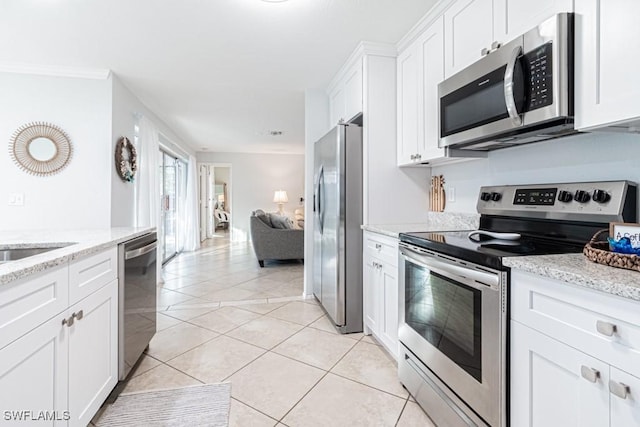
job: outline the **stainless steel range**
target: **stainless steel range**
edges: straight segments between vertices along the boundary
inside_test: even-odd
[[[478,199],[477,208],[480,215],[480,230],[425,233],[400,233],[400,296],[401,306],[399,335],[402,353],[399,362],[399,379],[439,426],[508,426],[508,317],[509,269],[502,264],[503,257],[580,252],[592,235],[613,221],[635,222],[637,217],[637,186],[626,181],[482,187]]]

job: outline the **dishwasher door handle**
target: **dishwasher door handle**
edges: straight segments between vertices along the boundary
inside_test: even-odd
[[[157,241],[155,241],[145,246],[144,247],[128,251],[125,252],[125,260],[127,260],[135,258],[141,256],[150,252],[156,249],[157,247]]]

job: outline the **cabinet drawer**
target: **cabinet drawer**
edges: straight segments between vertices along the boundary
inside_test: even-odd
[[[542,277],[519,271],[513,269],[511,287],[511,315],[513,319],[597,358],[622,369],[636,376],[640,376],[640,303],[592,290],[579,288],[559,281]]]
[[[398,240],[388,237],[370,233],[365,233],[364,240],[364,250],[370,255],[392,266],[397,267],[398,263]]]
[[[105,251],[72,262],[69,267],[69,281],[70,305],[74,304],[85,297],[117,278],[117,246]]]
[[[68,267],[65,263],[63,266],[21,279],[11,284],[0,287],[0,348],[4,347],[11,342],[35,328],[57,314],[65,310],[69,306],[68,283]]]

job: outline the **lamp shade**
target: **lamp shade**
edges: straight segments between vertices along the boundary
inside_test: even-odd
[[[275,191],[273,202],[276,203],[287,203],[288,199],[287,192],[283,190],[279,190]]]

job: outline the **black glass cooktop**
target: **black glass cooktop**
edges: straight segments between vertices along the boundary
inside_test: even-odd
[[[533,255],[561,254],[566,253],[578,253],[582,251],[584,243],[539,238],[523,235],[519,240],[511,240],[493,239],[486,237],[477,238],[473,240],[468,237],[470,231],[451,231],[447,232],[417,232],[400,234],[400,240],[407,243],[453,257],[497,269],[503,269],[502,257]]]

